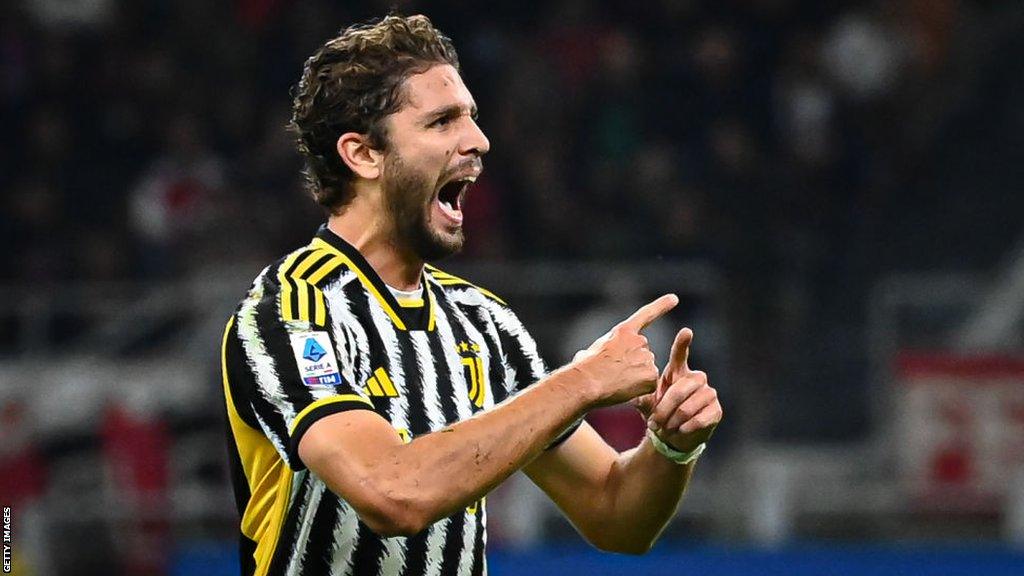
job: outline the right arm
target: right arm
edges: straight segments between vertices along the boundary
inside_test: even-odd
[[[591,346],[573,362],[491,410],[404,444],[388,422],[374,412],[363,410],[347,411],[320,418],[308,429],[299,442],[298,453],[303,463],[335,492],[352,505],[364,523],[381,535],[412,535],[485,495],[504,479],[536,458],[564,429],[592,408],[619,403],[653,390],[659,373],[640,329],[676,305],[677,297],[665,296],[645,306]]]

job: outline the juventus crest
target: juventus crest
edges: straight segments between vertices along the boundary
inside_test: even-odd
[[[472,342],[462,341],[457,344],[467,384],[470,400],[476,408],[483,408],[486,398],[487,384],[486,375],[480,354],[480,346]]]

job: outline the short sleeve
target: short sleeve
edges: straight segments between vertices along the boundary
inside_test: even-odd
[[[373,410],[374,406],[365,392],[355,384],[354,374],[344,342],[332,331],[329,319],[321,325],[307,320],[283,319],[275,297],[268,295],[254,302],[244,302],[235,317],[236,351],[242,364],[237,371],[242,377],[242,393],[246,395],[250,414],[292,469],[300,470],[305,467],[298,456],[298,446],[302,437],[314,422],[325,416],[349,410],[364,409]]]

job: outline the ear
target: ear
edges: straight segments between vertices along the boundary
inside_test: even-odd
[[[353,132],[349,132],[341,135],[337,141],[336,146],[337,152],[342,160],[353,172],[358,177],[369,180],[373,180],[380,177],[383,165],[383,153],[371,147],[368,142],[367,136]]]

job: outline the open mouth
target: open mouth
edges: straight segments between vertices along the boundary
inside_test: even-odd
[[[465,195],[468,189],[475,180],[473,177],[466,177],[450,181],[442,186],[438,193],[437,198],[439,206],[444,214],[457,223],[462,222],[462,208]]]

